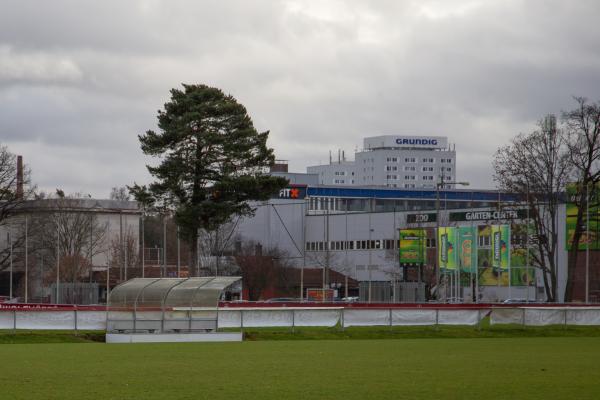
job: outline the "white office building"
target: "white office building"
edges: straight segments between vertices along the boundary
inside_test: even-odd
[[[362,151],[355,152],[355,161],[348,161],[342,156],[335,161],[330,159],[329,164],[307,167],[307,173],[318,175],[319,184],[326,185],[357,186],[381,186],[404,189],[421,188],[435,188],[438,182],[452,182],[456,180],[456,156],[455,149],[450,147],[447,137],[431,136],[405,136],[386,135],[365,138]]]

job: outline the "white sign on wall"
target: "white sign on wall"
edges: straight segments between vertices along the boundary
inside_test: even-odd
[[[365,149],[386,148],[395,148],[399,147],[408,148],[425,148],[434,149],[447,148],[448,144],[447,137],[435,136],[406,136],[387,135],[383,136],[369,137],[364,139],[364,145]]]

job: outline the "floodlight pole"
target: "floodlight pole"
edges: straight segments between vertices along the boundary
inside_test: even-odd
[[[589,218],[589,203],[590,199],[589,192],[589,181],[586,187],[586,242],[587,240],[586,248],[586,252],[585,275],[585,304],[589,303],[589,251],[591,243],[590,241]]]
[[[28,217],[29,216],[25,215],[25,266],[25,303],[28,303]]]
[[[9,258],[10,256],[9,273],[10,280],[9,289],[9,300],[12,300],[13,294],[13,250],[12,237],[10,234],[10,230],[9,230],[7,239],[9,243],[10,251],[10,253]]]

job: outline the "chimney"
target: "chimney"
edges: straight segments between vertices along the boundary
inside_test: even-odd
[[[288,173],[288,161],[286,160],[275,160],[274,164],[270,166],[270,172],[279,172]]]
[[[21,155],[17,155],[17,172],[16,181],[17,179],[16,197],[19,201],[23,199],[23,159]]]

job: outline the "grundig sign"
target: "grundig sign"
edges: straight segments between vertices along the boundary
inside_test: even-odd
[[[438,140],[436,139],[418,138],[397,138],[396,140],[396,144],[401,145],[428,145],[437,146],[438,144]]]

